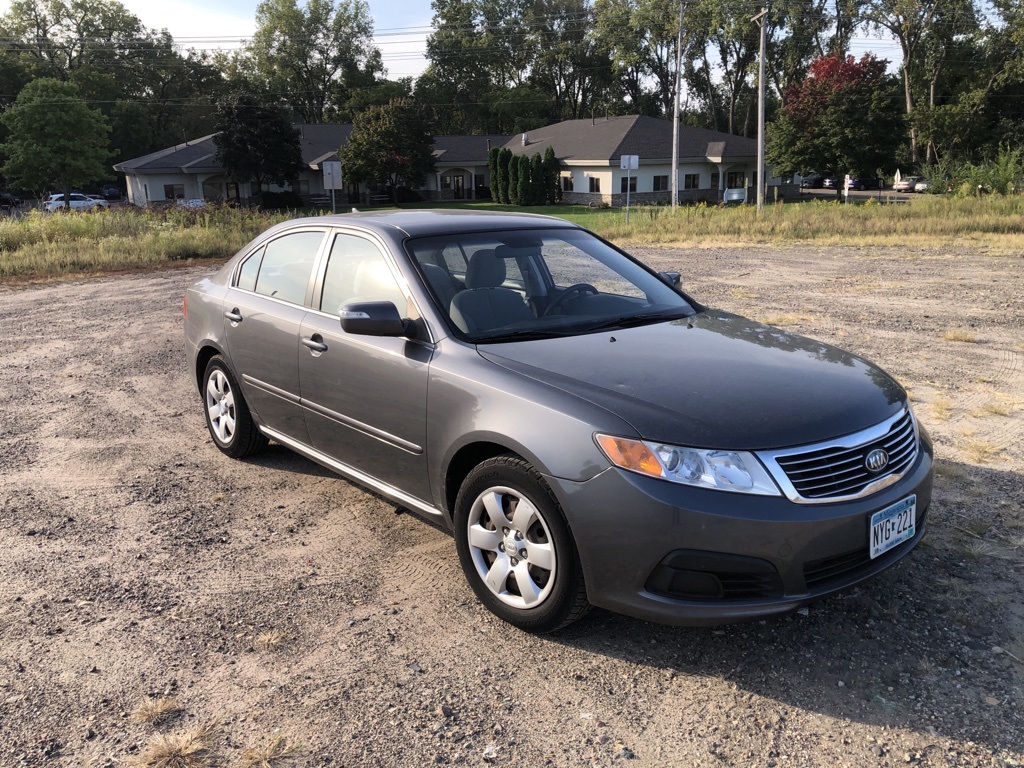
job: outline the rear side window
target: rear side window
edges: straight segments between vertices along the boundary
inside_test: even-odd
[[[324,232],[299,232],[282,236],[267,244],[259,266],[254,292],[299,305],[304,303],[313,264],[324,235]]]

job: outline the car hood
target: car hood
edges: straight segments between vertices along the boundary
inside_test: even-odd
[[[793,446],[834,438],[872,426],[897,413],[905,402],[905,391],[881,369],[841,349],[714,309],[688,318],[627,329],[569,337],[480,345],[477,350],[487,360],[597,404],[628,422],[646,439],[700,447],[751,450]]]

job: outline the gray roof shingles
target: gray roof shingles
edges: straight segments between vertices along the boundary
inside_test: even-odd
[[[602,118],[570,120],[527,132],[529,145],[523,146],[521,135],[514,138],[505,145],[515,154],[543,153],[548,145],[552,146],[557,157],[562,161],[611,163],[617,166],[621,155],[639,155],[642,160],[671,160],[672,124],[670,120],[638,115]],[[681,160],[703,160],[709,156],[721,156],[728,159],[751,158],[756,156],[756,140],[750,139],[707,129],[680,125],[679,156]],[[715,155],[709,153],[709,144],[715,144]]]

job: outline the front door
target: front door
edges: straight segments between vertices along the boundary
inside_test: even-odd
[[[459,174],[453,177],[454,195],[455,199],[465,199],[464,179],[463,175]]]
[[[425,501],[431,500],[426,461],[426,405],[429,364],[433,346],[401,337],[376,337],[346,334],[340,327],[339,308],[354,301],[393,301],[404,318],[409,316],[411,306],[379,245],[357,234],[339,233],[334,238],[317,305],[302,321],[299,358],[299,375],[303,406],[312,446],[333,458]]]

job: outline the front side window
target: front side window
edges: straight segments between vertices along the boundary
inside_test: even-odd
[[[330,254],[321,295],[320,310],[335,315],[339,314],[342,307],[352,302],[391,301],[403,316],[408,315],[408,303],[383,254],[376,244],[362,237],[340,232],[335,237]]]
[[[324,236],[322,231],[308,231],[287,234],[270,241],[265,247],[259,266],[254,289],[256,293],[300,305],[304,303],[314,261]],[[239,277],[245,272],[250,258],[242,268]]]

